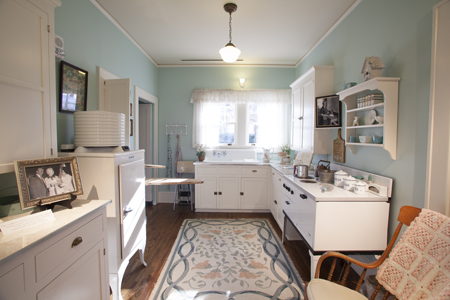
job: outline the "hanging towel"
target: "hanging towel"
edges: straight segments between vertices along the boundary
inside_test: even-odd
[[[168,134],[167,145],[167,160],[166,171],[167,169],[166,176],[167,178],[171,178],[173,177],[172,174],[172,155],[171,142],[171,138],[170,134]]]
[[[177,178],[181,177],[181,175],[182,174],[178,173],[177,163],[182,160],[182,155],[180,145],[180,137],[178,133],[177,136],[177,146],[175,158],[175,174]]]

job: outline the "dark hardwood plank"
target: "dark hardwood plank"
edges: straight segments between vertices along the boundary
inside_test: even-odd
[[[267,218],[281,241],[281,231],[276,222],[270,213],[208,213],[190,212],[190,206],[177,206],[175,211],[172,210],[173,204],[158,204],[158,205],[146,207],[147,221],[147,242],[145,252],[145,260],[149,266],[145,267],[140,263],[139,256],[137,253],[132,257],[126,270],[122,284],[122,295],[125,300],[132,299],[147,300],[153,289],[164,266],[166,260],[175,241],[182,224],[185,219],[215,219],[222,218],[227,219],[250,218]],[[295,267],[304,281],[310,281],[310,260],[307,248],[303,241],[287,241],[284,246]]]

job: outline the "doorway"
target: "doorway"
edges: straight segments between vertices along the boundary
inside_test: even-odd
[[[158,98],[135,86],[135,92],[134,90],[135,97],[134,101],[135,113],[134,111],[136,126],[135,145],[136,149],[145,149],[145,164],[158,164]],[[158,191],[157,187],[146,186],[146,202],[154,204],[158,204]],[[146,178],[152,178],[159,177],[158,170],[160,169],[146,168]]]

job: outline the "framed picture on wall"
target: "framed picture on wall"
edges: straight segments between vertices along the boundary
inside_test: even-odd
[[[87,105],[87,94],[88,72],[82,69],[68,63],[64,61],[61,61],[60,72],[60,107],[59,111],[66,113],[72,113],[76,111],[86,111]]]
[[[22,209],[39,205],[44,205],[71,199],[73,195],[82,195],[83,193],[80,175],[76,156],[72,157],[56,158],[17,161],[14,162],[16,177],[19,193],[20,204]]]
[[[339,96],[335,95],[316,97],[315,101],[316,107],[316,113],[315,120],[316,118],[315,127],[318,128],[337,127],[341,127],[341,103],[339,100]]]

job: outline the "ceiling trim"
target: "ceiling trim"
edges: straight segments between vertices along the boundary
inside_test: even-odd
[[[300,64],[302,62],[316,49],[327,36],[331,34],[338,25],[355,9],[357,5],[359,5],[362,1],[363,0],[358,0],[342,15],[330,29],[321,37],[307,53],[303,56],[295,66],[297,68]]]
[[[185,64],[181,65],[159,65],[158,67],[164,68],[177,67],[255,67],[276,68],[294,68],[297,66],[293,65],[276,65],[272,64],[268,65],[258,64],[252,65],[254,64],[216,64],[200,65],[196,64],[194,65],[192,64],[188,65]]]
[[[154,65],[158,67],[158,65],[150,55],[138,44],[118,22],[95,0],[89,0],[112,22],[132,43],[154,64]]]

